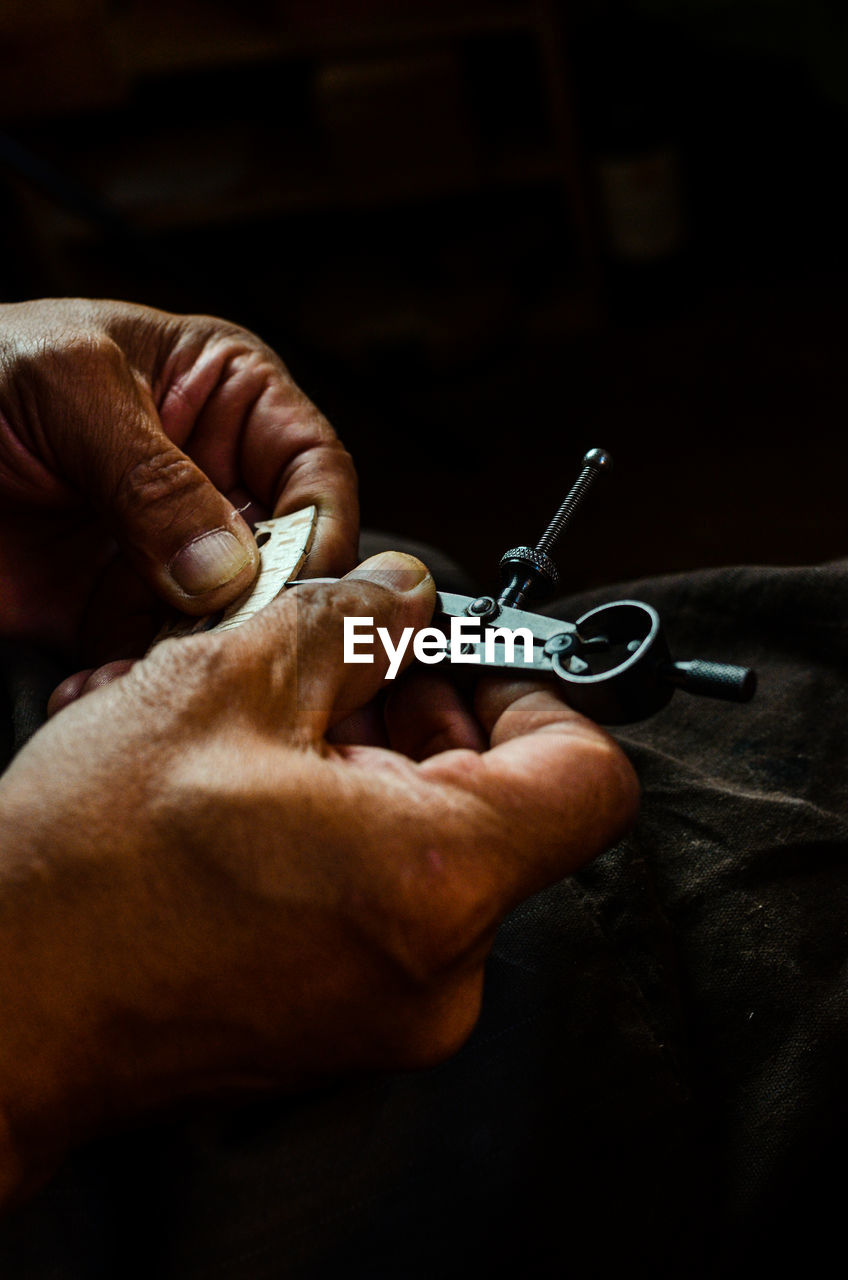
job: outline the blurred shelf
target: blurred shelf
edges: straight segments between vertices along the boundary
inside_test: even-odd
[[[306,4],[299,6],[301,21],[271,8],[262,16],[237,7],[211,5],[200,0],[180,0],[179,4],[165,2],[145,3],[137,1],[111,20],[112,40],[129,77],[156,76],[238,63],[334,57],[455,41],[462,38],[524,30],[532,27],[534,5],[506,0],[490,3],[422,6],[418,13],[400,14],[380,5],[376,15],[352,12],[341,24],[342,6],[336,6],[335,21],[318,23]]]
[[[127,90],[124,102],[35,121],[19,135],[34,154],[91,189],[107,207],[140,232],[164,232],[295,214],[369,209],[557,183],[573,206],[580,178],[566,152],[558,116],[545,101],[544,85],[552,73],[544,47],[551,35],[543,20],[550,7],[531,0],[484,0],[450,5],[439,0],[425,7],[369,0],[319,7],[337,20],[318,23],[310,5],[238,7],[201,0],[129,0],[120,9],[102,8]],[[469,61],[498,36],[496,62],[476,99]]]
[[[326,234],[340,237],[358,212],[384,214],[383,227],[414,211],[425,239],[431,214],[445,219],[479,197],[480,231],[490,218],[486,207],[519,202],[544,209],[554,244],[562,242],[574,285],[574,314],[593,315],[599,310],[597,256],[571,112],[558,0],[259,0],[239,6],[225,0],[86,0],[85,21],[74,15],[75,0],[31,0],[62,5],[66,25],[47,23],[41,44],[29,28],[26,71],[3,100],[0,76],[0,113],[18,121],[5,166],[38,273],[61,277],[61,258],[92,258],[112,241],[217,236],[226,257],[229,228],[286,236],[285,219],[339,216]],[[42,47],[60,48],[65,41],[64,82],[56,94]],[[498,274],[509,223],[491,251],[488,270]],[[418,256],[415,238],[405,247],[412,260]]]
[[[102,157],[88,153],[85,164],[105,202],[138,231],[160,233],[278,216],[367,210],[442,200],[450,197],[556,183],[559,177],[558,158],[546,149],[466,164],[432,163],[373,174],[366,183],[351,184],[344,174],[333,174],[315,154],[301,153],[294,164],[290,152],[278,163],[269,149],[263,161],[256,146],[238,146],[239,138],[215,136],[216,154],[212,166],[207,161],[210,138],[203,148],[185,145],[179,134],[123,147],[119,155],[106,148]],[[78,234],[87,234],[81,223]]]

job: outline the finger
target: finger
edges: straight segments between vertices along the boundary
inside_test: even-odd
[[[120,347],[104,337],[89,354],[85,398],[81,390],[64,404],[64,420],[51,431],[63,473],[106,514],[116,538],[144,579],[168,602],[187,613],[202,614],[223,606],[243,591],[255,576],[259,561],[255,540],[242,518],[206,476],[165,434],[147,384],[132,372]],[[91,404],[91,386],[96,387],[96,400]]]
[[[415,631],[430,621],[435,603],[435,585],[427,567],[415,557],[405,553],[389,551],[372,556],[346,575],[342,581],[351,584],[373,584],[380,590],[388,590],[400,598],[400,611],[395,604],[386,616],[383,605],[374,616],[375,634],[380,635],[381,628],[389,634],[381,636],[381,644],[375,647],[375,679],[378,675],[393,683],[406,670],[413,659],[413,638]],[[342,685],[333,711],[333,722],[337,723],[345,705],[361,708],[373,697],[368,680],[360,685],[360,678],[354,673],[360,664],[346,662]]]
[[[387,735],[381,701],[379,695],[365,705],[355,710],[349,715],[336,723],[326,733],[327,741],[337,745],[382,747],[387,749],[390,745]]]
[[[78,698],[87,679],[92,674],[93,668],[88,668],[75,673],[65,678],[53,691],[48,701],[47,708],[47,716],[51,717]]]
[[[106,686],[129,672],[135,664],[138,659],[119,659],[103,665],[89,674],[80,692],[80,697]]]
[[[306,571],[315,577],[344,574],[356,563],[359,519],[355,470],[351,459],[325,417],[296,385],[282,361],[253,334],[209,317],[182,317],[182,333],[166,363],[160,396],[162,421],[168,436],[183,446],[190,436],[192,456],[223,493],[245,492],[266,512],[281,516],[312,504],[318,511],[316,534]]]
[[[479,752],[487,749],[488,740],[454,684],[445,675],[417,668],[407,673],[403,680],[392,689],[387,700],[385,716],[389,746],[414,760],[421,761],[437,753],[456,748],[465,748]]]
[[[333,584],[305,585],[291,589],[278,603],[261,612],[235,634],[243,637],[242,643],[262,650],[250,659],[264,661],[276,684],[269,701],[281,709],[287,706],[315,740],[371,700],[387,679],[392,679],[412,661],[412,635],[431,618],[436,590],[426,566],[412,556],[387,551],[361,564],[353,573]],[[294,633],[294,654],[281,652],[280,623]],[[354,622],[349,633],[346,620]],[[354,627],[358,638],[350,638]]]
[[[639,791],[635,774],[624,753],[604,731],[568,707],[548,689],[511,682],[482,682],[476,701],[478,717],[490,733],[493,747],[479,756],[463,751],[437,754],[420,765],[423,775],[473,799],[471,826],[464,843],[467,858],[476,865],[476,875],[504,909],[574,870],[616,842],[635,821]]]
[[[589,732],[603,733],[598,726],[572,709],[548,684],[541,680],[496,678],[490,676],[481,678],[475,689],[474,710],[489,737],[492,747],[508,739],[532,732],[543,724],[540,717],[547,716],[555,723],[565,721],[576,726],[583,726]],[[541,698],[533,696],[537,694],[547,695]]]
[[[135,664],[135,659],[124,659],[111,662],[95,669],[86,669],[66,678],[52,693],[48,702],[47,713],[50,718],[70,703],[89,693],[101,688],[126,674]]]
[[[359,512],[353,464],[348,454],[339,445],[306,447],[297,464],[284,470],[280,495],[274,507],[274,516],[282,516],[311,504],[315,505],[318,513],[313,544],[303,571],[312,576],[328,576],[347,572],[356,563],[359,528]]]

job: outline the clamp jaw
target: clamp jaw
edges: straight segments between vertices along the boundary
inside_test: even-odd
[[[439,591],[432,625],[445,633],[450,658],[451,619],[478,619],[491,632],[487,645],[485,629],[478,640],[466,634],[461,645],[463,661],[479,663],[480,669],[499,670],[507,674],[556,679],[567,703],[598,723],[612,725],[628,723],[649,717],[668,703],[676,689],[735,702],[749,701],[756,689],[756,676],[752,669],[704,660],[675,661],[670,654],[657,610],[641,601],[625,600],[597,607],[571,623],[500,604],[490,597],[473,598]],[[528,630],[533,643],[524,647],[525,661],[518,660],[520,637],[512,653],[504,637],[498,638],[496,629]]]

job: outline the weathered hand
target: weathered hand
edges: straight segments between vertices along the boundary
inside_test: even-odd
[[[0,635],[36,640],[92,665],[142,652],[155,627],[151,616],[157,598],[195,615],[211,612],[235,598],[252,580],[259,561],[247,521],[316,503],[320,517],[309,571],[319,574],[344,572],[355,563],[358,515],[353,465],[325,419],[295,385],[280,360],[251,333],[215,318],[177,315],[119,302],[57,299],[0,307]]]
[[[70,705],[32,738],[0,783],[0,1198],[14,1196],[48,1174],[67,1147],[126,1117],[191,1095],[247,1088],[291,1088],[338,1071],[434,1063],[455,1050],[478,1016],[485,959],[499,920],[520,899],[573,870],[616,840],[635,816],[637,789],[632,769],[611,739],[538,685],[492,681],[478,686],[474,719],[415,682],[395,687],[386,711],[386,747],[332,743],[327,736],[378,693],[387,667],[381,649],[373,666],[343,664],[342,617],[370,615],[397,640],[404,626],[425,626],[433,609],[433,582],[417,560],[378,557],[333,586],[297,587],[236,632],[164,642],[126,675]]]

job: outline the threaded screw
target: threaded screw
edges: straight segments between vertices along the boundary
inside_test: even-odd
[[[555,565],[548,554],[602,472],[611,469],[612,456],[604,449],[594,448],[585,454],[580,474],[535,546],[514,548],[505,553],[500,562],[506,584],[498,599],[500,605],[519,607],[528,599],[550,594],[558,585],[559,579]]]
[[[602,472],[612,468],[612,456],[603,449],[593,448],[586,453],[583,460],[583,469],[561,505],[536,544],[535,551],[541,554],[548,554]]]

